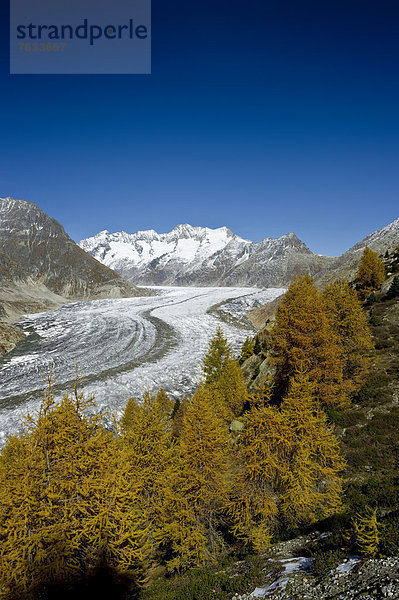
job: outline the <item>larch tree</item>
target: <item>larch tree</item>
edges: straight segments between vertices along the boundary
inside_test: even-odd
[[[230,359],[225,362],[220,375],[214,386],[219,393],[229,413],[229,418],[236,417],[242,414],[245,405],[248,401],[248,392],[246,382],[241,369],[237,361],[233,359]]]
[[[377,507],[373,510],[369,509],[365,515],[356,515],[356,518],[353,523],[357,545],[364,556],[374,558],[378,555],[380,540],[380,524],[377,519]]]
[[[279,489],[279,483],[282,473],[286,470],[288,461],[285,457],[286,445],[289,438],[289,432],[281,414],[275,407],[265,406],[254,406],[247,416],[245,428],[238,439],[238,469],[235,476],[229,501],[226,506],[227,511],[233,523],[233,534],[251,544],[257,551],[261,551],[269,546],[278,515]]]
[[[231,347],[224,335],[222,330],[219,326],[216,333],[209,343],[208,351],[203,360],[202,365],[202,369],[206,384],[217,382],[221,374],[226,361],[231,360],[233,356]]]
[[[315,521],[329,516],[340,510],[342,498],[342,479],[341,474],[347,464],[341,454],[339,443],[328,423],[327,416],[314,398],[315,384],[310,381],[307,374],[299,371],[291,381],[289,392],[281,406],[281,413],[290,432],[290,465],[283,483],[284,490],[281,496],[280,512],[285,522],[291,526]]]
[[[52,380],[50,374],[49,387],[37,416],[27,416],[27,433],[9,440],[0,458],[0,581],[6,596],[12,598],[31,594],[52,584],[66,583],[89,575],[101,560],[117,570],[128,569],[132,576],[139,578],[146,545],[146,535],[140,508],[132,494],[128,512],[118,488],[118,454],[113,436],[101,427],[98,415],[86,415],[93,403],[93,398],[85,399],[75,386],[74,392],[56,403],[52,391]]]
[[[177,408],[173,417],[172,426],[172,433],[175,438],[179,438],[182,430],[184,417],[190,401],[189,395],[185,395],[179,404]]]
[[[286,393],[290,379],[298,369],[306,369],[310,381],[315,383],[318,397],[326,405],[343,405],[348,402],[342,385],[343,377],[343,358],[338,336],[335,332],[327,316],[325,305],[322,294],[317,289],[309,274],[301,277],[294,279],[279,305],[276,315],[276,321],[273,331],[274,346],[273,350],[278,371],[277,376],[277,389],[281,397]]]
[[[247,386],[238,361],[234,359],[231,348],[219,327],[217,332],[210,342],[208,352],[203,361],[203,372],[205,376],[204,385],[214,392],[212,392],[215,399],[218,403],[218,408],[222,416],[228,421],[234,417],[240,415],[248,398]]]
[[[305,373],[299,373],[292,381],[289,393],[280,408],[273,406],[256,406],[248,413],[245,430],[239,439],[239,465],[228,507],[228,511],[234,523],[233,532],[242,537],[260,551],[267,547],[278,522],[290,527],[303,523],[308,523],[335,513],[340,507],[342,492],[342,481],[340,474],[346,464],[340,454],[338,442],[327,424],[326,414],[318,406],[313,397],[314,386]]]
[[[251,337],[247,337],[243,344],[241,351],[240,359],[240,363],[242,363],[249,358],[254,354],[254,347],[255,343],[253,339]]]
[[[359,388],[363,382],[371,362],[371,352],[374,346],[371,333],[366,315],[358,298],[356,291],[351,288],[346,280],[341,280],[325,286],[324,297],[326,310],[334,331],[337,334],[342,351],[344,363],[343,368],[343,379],[346,390],[350,393]]]
[[[125,432],[133,428],[139,419],[140,417],[140,406],[134,398],[130,398],[127,403],[120,421],[120,427],[122,432]]]
[[[171,419],[172,412],[174,408],[174,401],[170,399],[168,395],[162,386],[158,391],[156,395],[156,401],[159,407],[165,414],[167,416]]]
[[[364,299],[371,291],[380,289],[386,277],[385,267],[383,261],[379,258],[378,254],[366,246],[359,263],[356,275],[356,280],[361,294]]]
[[[134,419],[130,421],[130,426],[123,429],[120,442],[122,471],[126,482],[130,482],[126,490],[127,497],[131,494],[138,497],[139,501],[147,520],[146,526],[152,557],[159,551],[159,540],[162,536],[163,518],[165,499],[165,487],[173,472],[175,452],[172,435],[172,422],[170,418],[170,406],[166,401],[165,394],[158,393],[156,397],[146,393],[141,404],[132,409],[128,404],[125,410],[134,415]]]
[[[168,563],[168,569],[180,571],[191,566],[198,566],[207,560],[214,559],[223,546],[222,538],[218,528],[222,510],[227,498],[227,475],[228,429],[223,419],[215,408],[219,401],[215,402],[214,393],[211,388],[201,384],[187,407],[183,420],[183,427],[180,435],[178,471],[168,480],[169,505],[167,509],[169,523],[164,529],[164,543],[170,546],[172,557]]]

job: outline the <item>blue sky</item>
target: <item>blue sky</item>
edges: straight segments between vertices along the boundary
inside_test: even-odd
[[[182,222],[213,227],[226,225],[239,235],[255,241],[293,231],[315,252],[338,255],[364,236],[398,217],[399,49],[399,5],[391,0],[315,0],[212,0],[152,0],[152,75],[65,76],[9,75],[7,13],[2,18],[0,81],[1,128],[0,194],[33,201],[62,224],[75,241],[104,229],[130,231],[151,228],[163,232]]]

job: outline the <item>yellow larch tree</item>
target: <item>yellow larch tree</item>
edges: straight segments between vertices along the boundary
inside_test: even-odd
[[[175,413],[173,417],[172,428],[172,433],[175,438],[179,438],[182,430],[184,416],[188,407],[190,400],[189,396],[186,394],[178,405]]]
[[[218,327],[216,334],[211,340],[208,347],[208,351],[202,362],[202,368],[206,384],[216,383],[222,373],[223,368],[228,360],[232,359],[233,355],[231,347],[224,335],[221,327]]]
[[[378,555],[380,540],[380,524],[377,519],[377,508],[373,509],[369,509],[364,515],[356,515],[356,518],[353,523],[355,532],[356,541],[362,554],[368,557],[374,558]]]
[[[242,414],[245,405],[248,401],[248,392],[246,382],[239,364],[235,359],[228,359],[223,366],[219,377],[214,385],[216,389],[219,393],[228,411],[230,417],[236,417]]]
[[[386,277],[385,267],[383,261],[379,258],[378,254],[366,246],[359,263],[356,275],[356,280],[362,298],[366,297],[370,292],[380,289]]]
[[[242,346],[240,357],[240,363],[244,362],[246,360],[254,354],[254,350],[255,342],[251,337],[247,337]]]
[[[145,555],[146,535],[140,508],[134,496],[130,498],[127,512],[124,495],[117,488],[119,462],[114,436],[102,428],[98,416],[86,414],[93,404],[93,398],[86,399],[75,388],[73,393],[65,396],[59,403],[55,402],[52,390],[52,379],[50,375],[49,387],[37,416],[27,416],[27,433],[10,439],[0,457],[0,581],[6,597],[14,598],[56,583],[66,583],[91,574],[101,559],[117,570],[128,569],[132,576],[140,579],[141,563]]]
[[[304,372],[298,371],[291,381],[289,392],[281,406],[281,413],[290,433],[289,444],[289,452],[290,456],[289,467],[282,479],[283,489],[280,499],[280,512],[287,525],[293,526],[303,523],[309,523],[336,513],[341,508],[342,494],[342,479],[341,474],[346,465],[341,453],[338,441],[328,423],[327,416],[314,398],[315,385]]]
[[[218,409],[221,400],[215,397],[215,392],[208,386],[201,384],[188,405],[183,420],[183,425],[180,437],[178,471],[169,480],[169,504],[168,508],[169,522],[165,530],[164,543],[170,546],[172,557],[168,564],[168,569],[180,571],[190,566],[197,566],[208,560],[215,558],[224,545],[218,529],[222,509],[226,501],[228,488],[227,478],[228,428]]]
[[[280,408],[269,406],[256,406],[248,413],[245,430],[239,439],[239,467],[233,487],[233,492],[227,508],[234,524],[233,531],[253,545],[259,551],[267,547],[277,523],[282,522],[291,527],[329,516],[338,510],[341,502],[342,488],[340,473],[346,464],[341,456],[338,443],[327,423],[326,415],[318,406],[313,397],[314,386],[305,373],[297,373],[296,378],[292,380],[289,393]]]
[[[280,395],[284,395],[287,391],[289,380],[295,373],[297,369],[306,369],[310,381],[316,384],[316,392],[323,405],[345,405],[348,401],[345,391],[342,385],[343,377],[343,362],[342,349],[339,343],[339,339],[332,326],[327,316],[324,300],[309,274],[301,277],[294,279],[279,305],[276,315],[276,323],[273,329],[274,351],[276,363],[278,368],[277,381],[277,388]]]
[[[234,359],[231,348],[220,327],[219,327],[216,334],[211,340],[209,346],[208,351],[203,360],[203,371],[205,378],[204,383],[210,390],[214,390],[214,395],[221,398],[224,409],[220,406],[226,420],[231,420],[235,416],[239,416],[242,412],[245,405],[248,400],[248,393],[246,383],[238,361]]]
[[[343,378],[346,390],[350,393],[357,389],[363,382],[371,361],[371,352],[374,346],[366,314],[363,309],[355,290],[351,288],[346,280],[342,280],[326,285],[324,292],[324,297],[327,314],[334,330],[338,337],[344,359],[343,372]]]
[[[170,419],[174,406],[174,402],[168,395],[162,386],[156,394],[156,401],[161,411],[163,411]]]
[[[169,408],[164,394],[159,394],[155,397],[146,392],[141,403],[135,406],[127,405],[125,414],[121,421],[125,423],[120,441],[122,471],[126,482],[130,482],[131,490],[128,483],[126,492],[128,497],[131,494],[138,497],[140,505],[147,520],[146,524],[149,542],[151,546],[151,555],[154,556],[159,550],[159,541],[162,537],[163,518],[165,501],[165,490],[168,482],[172,476],[175,466],[175,452],[172,434],[172,425]],[[133,419],[129,420],[127,415],[133,415]]]
[[[235,476],[230,498],[226,506],[227,511],[233,521],[233,534],[252,544],[257,551],[261,551],[268,547],[277,520],[281,474],[285,472],[288,466],[287,443],[289,432],[281,414],[276,407],[264,406],[254,406],[248,414],[245,427],[238,440],[238,470]]]

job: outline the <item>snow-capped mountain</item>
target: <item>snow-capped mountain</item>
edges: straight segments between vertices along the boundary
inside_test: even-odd
[[[196,285],[239,286],[243,285],[276,286],[285,286],[296,272],[305,271],[315,274],[333,259],[326,257],[321,257],[314,254],[292,233],[288,234],[276,239],[267,238],[259,243],[253,243],[238,236],[225,227],[213,229],[185,224],[176,226],[171,232],[160,234],[153,230],[141,231],[131,234],[125,232],[111,233],[105,230],[94,236],[79,242],[80,247],[99,261],[116,271],[127,279],[143,285]]]
[[[80,247],[106,265],[114,269],[118,268],[120,272],[125,271],[130,275],[134,269],[144,269],[156,260],[158,267],[167,268],[167,264],[184,265],[186,271],[196,270],[214,254],[224,249],[229,245],[240,253],[244,249],[251,243],[236,236],[228,229],[224,227],[215,230],[187,225],[177,225],[170,233],[160,234],[153,230],[139,231],[134,234],[129,234],[124,231],[112,234],[107,231],[103,231],[93,237],[79,242]]]

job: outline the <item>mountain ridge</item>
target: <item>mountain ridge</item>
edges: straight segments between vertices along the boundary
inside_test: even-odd
[[[79,245],[87,252],[125,277],[143,285],[196,285],[281,287],[289,284],[294,275],[305,272],[311,274],[320,285],[338,277],[353,277],[356,271],[360,251],[367,245],[379,253],[390,250],[399,245],[399,218],[386,226],[370,234],[339,257],[314,254],[293,231],[276,238],[267,237],[259,242],[252,242],[239,237],[226,227],[214,229],[183,224],[175,226],[170,232],[159,234],[153,229],[130,234],[124,231],[112,233],[105,230],[96,235],[80,241]],[[191,239],[192,247],[184,246]]]
[[[311,252],[307,246],[292,231],[275,239],[268,237],[261,241],[254,243],[239,236],[226,227],[214,229],[186,224],[179,224],[169,232],[160,234],[153,230],[141,231],[131,234],[124,231],[114,233],[104,230],[96,235],[79,242],[80,247],[94,257],[119,273],[127,279],[132,279],[143,285],[206,285],[227,286],[242,285],[257,286],[279,286],[287,284],[293,275],[303,269],[308,270],[315,275],[326,263],[332,261],[331,257],[321,257]]]

